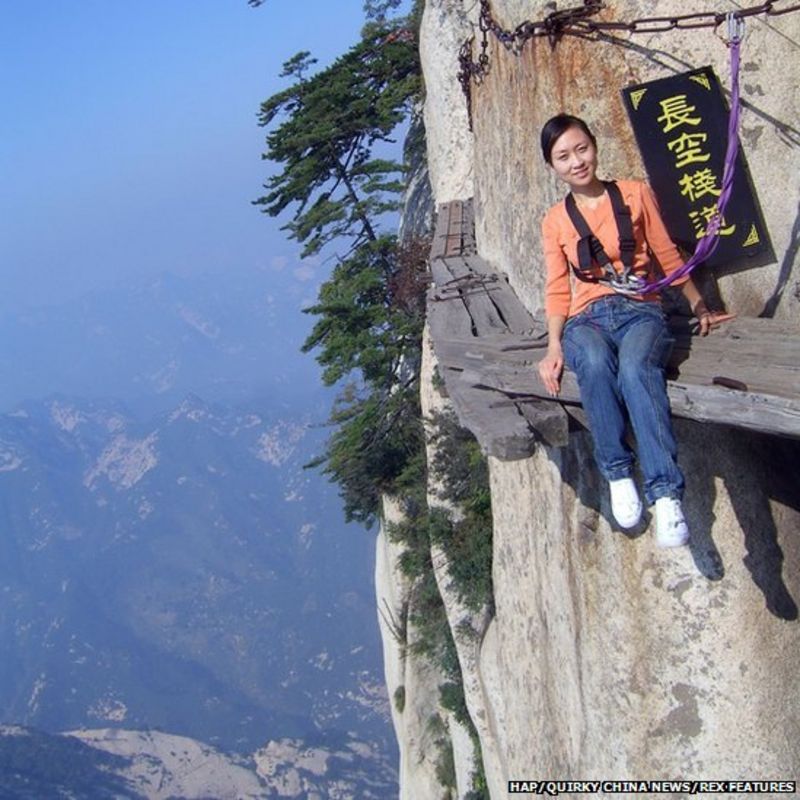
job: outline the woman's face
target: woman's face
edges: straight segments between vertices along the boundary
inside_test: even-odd
[[[578,127],[569,127],[555,142],[551,151],[551,161],[550,165],[557,175],[574,190],[591,185],[595,179],[597,164],[597,149],[585,132]]]

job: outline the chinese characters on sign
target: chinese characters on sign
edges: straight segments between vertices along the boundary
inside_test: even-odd
[[[718,213],[717,200],[721,193],[724,158],[727,145],[727,110],[718,81],[711,66],[624,89],[622,94],[651,183],[660,203],[662,214],[672,237],[685,251],[693,252],[699,239],[708,231],[718,230],[721,242],[706,264],[723,268],[742,257],[755,255],[768,246],[766,230],[750,181],[741,147],[737,157],[733,190],[723,219]]]

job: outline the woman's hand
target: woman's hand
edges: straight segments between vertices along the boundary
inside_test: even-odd
[[[711,311],[706,307],[705,303],[701,298],[694,306],[692,310],[698,321],[699,328],[698,331],[700,336],[705,336],[715,327],[721,323],[734,318],[737,315],[719,311]]]
[[[546,355],[538,364],[538,371],[545,388],[552,397],[556,397],[559,393],[560,389],[560,378],[563,370],[564,362],[563,353],[559,344],[559,348],[549,348]]]
[[[561,341],[566,319],[566,315],[552,314],[547,316],[548,336],[547,353],[538,365],[538,371],[543,384],[546,390],[552,397],[556,397],[560,391],[560,380],[564,365],[563,351]]]
[[[721,323],[734,318],[737,315],[719,311],[710,311],[707,307],[699,290],[691,277],[681,285],[681,289],[688,302],[693,313],[698,321],[698,332],[701,336],[705,336],[715,327]]]

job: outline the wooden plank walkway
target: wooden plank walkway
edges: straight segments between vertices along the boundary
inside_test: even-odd
[[[430,259],[432,283],[428,296],[428,318],[439,370],[461,423],[473,431],[485,452],[507,461],[531,455],[537,441],[563,446],[568,440],[568,408],[573,415],[580,403],[576,377],[565,369],[559,400],[551,399],[540,382],[536,365],[548,345],[545,321],[532,318],[503,276],[476,254],[472,202],[455,201],[439,208]],[[676,317],[669,322],[677,339],[668,368],[668,393],[673,415],[699,421],[723,424],[800,439],[800,330],[785,323],[759,318],[736,318],[706,337],[691,336],[689,319]]]

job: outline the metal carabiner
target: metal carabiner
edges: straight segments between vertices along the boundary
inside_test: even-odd
[[[647,282],[642,277],[628,274],[609,281],[609,285],[615,292],[624,296],[632,296],[641,294]]]
[[[728,12],[726,15],[728,43],[738,43],[742,41],[745,29],[745,21],[743,17],[739,16],[737,12]]]

